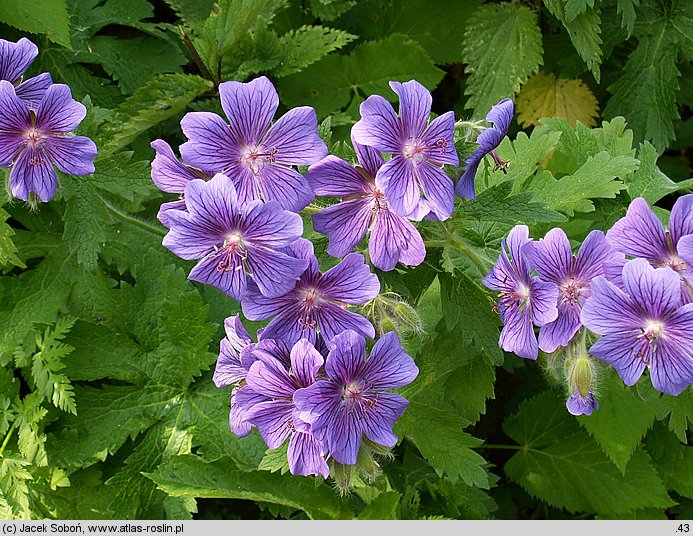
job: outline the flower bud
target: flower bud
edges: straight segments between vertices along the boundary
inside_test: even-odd
[[[423,333],[424,329],[420,317],[416,311],[412,306],[405,302],[396,294],[391,292],[380,294],[362,307],[361,312],[371,320],[377,328],[379,337],[390,331],[395,331],[402,337],[413,334],[417,335]]]
[[[592,372],[590,364],[587,358],[583,357],[579,357],[574,361],[569,378],[569,390],[571,393],[577,390],[582,397],[585,398],[591,389],[592,383]]]
[[[569,372],[567,378],[568,384],[569,396],[566,402],[566,407],[571,414],[576,415],[591,415],[592,411],[598,409],[599,405],[594,395],[593,391],[596,381],[594,367],[588,358],[584,354],[572,360],[572,363],[567,363]]]

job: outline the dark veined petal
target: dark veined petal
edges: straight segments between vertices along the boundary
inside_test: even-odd
[[[693,235],[688,235],[679,240],[678,245],[678,253],[689,265],[693,265]]]
[[[255,173],[246,165],[234,164],[227,168],[226,174],[230,179],[236,190],[238,200],[241,205],[245,205],[258,200],[262,200],[262,196],[258,179]]]
[[[185,192],[186,206],[192,220],[211,235],[216,236],[238,231],[238,215],[241,211],[234,186],[227,176],[222,174],[217,174],[209,181],[198,179],[191,181],[186,185]]]
[[[222,108],[229,121],[230,127],[239,143],[243,145],[256,145],[269,128],[279,104],[279,99],[276,89],[267,77],[261,76],[247,83],[230,81],[219,84],[219,91]]]
[[[179,149],[183,160],[188,164],[200,169],[216,172],[224,171],[240,161],[241,155],[241,147],[233,136],[230,128],[220,116],[210,112],[189,112],[182,119],[180,123],[183,132],[189,140],[181,145]]]
[[[639,352],[643,347],[643,340],[638,337],[643,332],[639,329],[610,333],[601,337],[588,351],[613,366],[626,385],[631,386],[635,384],[641,376],[646,366],[646,356],[639,356]]]
[[[325,415],[337,409],[341,402],[341,397],[343,390],[339,384],[330,380],[321,379],[307,387],[296,390],[293,396],[293,400],[302,417],[308,420],[306,422],[315,422],[320,416]]]
[[[32,125],[30,112],[28,104],[17,96],[14,88],[11,83],[4,80],[0,80],[0,133],[10,133],[14,136],[22,136],[20,135],[33,129]],[[3,162],[7,160],[3,155]],[[1,154],[6,152],[3,150]]]
[[[0,80],[5,80],[13,83],[20,79],[37,56],[38,54],[38,47],[28,39],[23,37],[16,42],[12,42],[4,39],[0,39]]]
[[[170,207],[165,213],[164,219],[170,230],[162,240],[162,244],[180,258],[188,260],[199,259],[213,252],[215,246],[223,243],[224,236],[221,231],[210,233],[208,229],[194,220],[188,212]]]
[[[467,160],[467,165],[463,174],[455,187],[455,193],[460,197],[474,200],[476,199],[475,192],[475,177],[482,155],[471,161]]]
[[[380,290],[380,283],[377,275],[372,273],[366,264],[363,255],[355,253],[351,253],[335,266],[323,274],[319,281],[318,290],[322,295],[339,302],[350,304],[361,304],[375,297]]]
[[[256,202],[248,205],[243,209],[243,214],[239,221],[239,230],[246,241],[251,242],[255,245],[270,248],[284,248],[290,245],[303,234],[303,221],[299,215],[285,210],[275,201],[269,201],[265,203]]]
[[[669,268],[653,268],[647,260],[639,258],[630,261],[625,264],[622,274],[624,289],[630,296],[630,301],[641,313],[641,317],[648,317],[652,319],[660,319],[665,313],[675,310],[679,304],[681,290],[679,275]]]
[[[378,444],[388,447],[395,447],[398,437],[393,433],[392,428],[397,420],[402,416],[408,404],[407,400],[401,396],[391,393],[382,392],[380,393],[373,393],[366,406],[362,406],[361,413],[361,426],[368,439]]]
[[[10,173],[10,189],[13,196],[28,202],[31,191],[43,202],[49,201],[55,194],[58,184],[56,173],[50,160],[41,147],[35,148],[28,145],[20,154],[12,166]]]
[[[550,281],[556,284],[560,284],[568,280],[571,275],[573,262],[573,255],[570,243],[564,231],[560,228],[553,228],[545,236],[537,241],[529,243],[525,251],[529,264],[538,272],[542,279]]]
[[[322,447],[318,440],[310,433],[300,432],[295,432],[290,437],[287,454],[288,463],[291,474],[304,476],[315,475],[321,475],[325,478],[328,478],[330,473],[328,465],[324,458],[322,451]]]
[[[245,415],[246,420],[255,425],[258,429],[269,449],[275,449],[282,445],[291,434],[290,424],[293,410],[293,403],[289,400],[272,400],[255,404]]]
[[[151,142],[150,145],[156,152],[155,157],[151,164],[151,176],[153,181],[160,190],[171,193],[183,193],[188,181],[203,178],[190,168],[179,161],[176,157],[168,143],[160,139]]]
[[[241,305],[244,316],[249,320],[265,320],[280,314],[288,310],[294,311],[297,319],[299,310],[294,295],[291,293],[281,297],[267,297],[262,295],[257,285],[251,281],[248,287],[246,296]],[[267,338],[275,338],[273,337],[264,337]]]
[[[355,464],[358,458],[363,432],[360,411],[348,411],[338,408],[334,408],[331,412],[320,416],[313,426],[314,435],[328,445],[328,454],[338,462],[344,464]]]
[[[251,276],[263,295],[269,297],[278,297],[284,295],[293,289],[297,281],[307,266],[307,261],[293,257],[266,247],[250,244],[246,245],[247,252],[246,265]]]
[[[693,194],[688,194],[678,198],[674,204],[671,211],[669,223],[669,229],[674,246],[684,236],[693,234]]]
[[[277,201],[282,208],[292,211],[297,212],[305,207],[312,202],[315,196],[304,175],[291,168],[276,164],[270,164],[264,166],[256,175],[263,197],[266,201]]]
[[[262,142],[262,146],[268,149],[276,148],[276,163],[290,165],[312,165],[328,155],[327,146],[318,134],[317,116],[315,111],[312,107],[302,106],[290,110],[272,125]]]
[[[213,381],[218,388],[225,387],[236,383],[245,378],[247,372],[240,362],[239,356],[228,339],[225,338],[220,341],[220,352],[215,366],[215,370],[213,376]]]
[[[358,143],[354,138],[352,133],[351,138],[352,144],[356,153],[359,164],[370,178],[373,183],[380,167],[384,164],[384,160],[379,150],[369,146]]]
[[[344,384],[349,384],[356,380],[363,378],[362,370],[366,362],[366,342],[364,337],[355,331],[348,329],[335,336],[331,340],[333,346],[328,355],[325,366],[328,376],[339,383]]]
[[[21,135],[9,132],[0,131],[0,167],[9,167],[12,162],[24,148],[24,141]]]
[[[530,298],[531,318],[534,324],[538,326],[542,326],[555,320],[558,316],[557,305],[559,293],[558,287],[554,283],[541,281],[540,277],[534,277],[530,286]]]
[[[459,166],[459,159],[457,151],[454,144],[454,127],[455,119],[454,112],[450,111],[443,114],[433,120],[422,135],[422,143],[426,148],[424,152],[427,159],[438,164],[449,164],[455,166]]]
[[[219,264],[223,257],[213,255],[209,255],[198,262],[189,274],[188,279],[213,286],[221,290],[235,300],[240,301],[244,298],[247,285],[247,275],[242,264],[238,256],[232,256],[229,266],[224,269],[220,268]]]
[[[327,250],[328,254],[340,258],[353,251],[354,247],[361,241],[366,234],[373,215],[374,200],[365,196],[332,205],[311,216],[314,230],[324,234],[329,238],[329,244]]]
[[[435,213],[439,220],[445,220],[449,218],[454,208],[454,187],[452,181],[442,168],[425,160],[418,163],[415,167],[415,173],[422,188],[431,211]]]
[[[36,111],[36,127],[40,132],[62,133],[66,133],[74,131],[86,115],[86,107],[82,104],[72,99],[72,95],[69,87],[64,84],[54,84],[47,89],[42,100],[38,104]]]
[[[388,200],[390,209],[394,212],[402,216],[407,216],[419,208],[419,202],[421,198],[420,185],[415,173],[414,166],[410,160],[399,156],[394,156],[381,167],[376,177],[376,184],[378,188],[385,192]]]
[[[326,342],[331,341],[334,337],[347,330],[351,329],[362,335],[371,338],[375,338],[375,330],[372,324],[364,317],[356,313],[349,311],[330,302],[327,302],[321,305],[320,314],[318,320],[318,327],[322,336]]]
[[[417,230],[410,222],[388,210],[382,210],[377,213],[369,241],[369,255],[374,266],[382,270],[387,271],[394,269],[398,261],[410,266],[417,266],[425,259],[426,251],[423,240]]]
[[[403,148],[405,140],[400,121],[392,106],[386,99],[379,95],[370,95],[360,106],[361,119],[354,124],[351,132],[353,140],[362,145],[373,147],[379,150],[399,155]]]
[[[300,387],[306,387],[315,382],[318,372],[324,363],[323,357],[308,340],[302,339],[293,345],[291,352],[291,370]]]
[[[679,308],[673,313],[667,317],[664,328],[666,335],[659,340],[659,347],[652,357],[650,364],[650,374],[653,385],[659,391],[676,396],[693,383],[693,303],[689,303]]]
[[[49,155],[52,162],[64,173],[72,175],[83,176],[90,175],[95,171],[94,160],[97,154],[97,148],[94,142],[90,138],[83,136],[51,136],[46,139],[44,145],[44,152]]]
[[[598,276],[592,282],[590,288],[591,294],[582,308],[581,319],[582,324],[595,333],[603,335],[614,332],[637,329],[639,332],[642,321],[636,309],[632,306],[630,298],[619,288],[602,276]]]
[[[47,90],[53,83],[50,73],[42,73],[24,81],[15,88],[17,96],[23,100],[29,103],[32,108],[36,109],[37,105],[44,97]]]
[[[186,204],[184,200],[180,199],[175,201],[170,202],[162,203],[157,214],[157,218],[161,224],[170,229],[171,224],[168,215],[168,210],[174,210],[187,212]],[[198,256],[193,258],[199,258]]]
[[[575,266],[575,278],[580,281],[587,282],[591,281],[594,277],[604,274],[604,264],[610,262],[614,254],[614,252],[602,231],[594,230],[589,233],[583,242],[577,255]]]
[[[246,385],[239,388],[234,388],[231,396],[229,422],[230,428],[233,433],[239,437],[244,437],[250,433],[252,426],[246,419],[246,415],[249,410],[257,404],[268,400],[266,397],[255,392]]]
[[[493,128],[505,136],[508,130],[514,114],[514,104],[512,100],[508,98],[502,100],[491,108],[485,118],[488,122],[493,123]]]
[[[373,190],[374,180],[370,181],[352,166],[343,160],[332,155],[328,155],[319,162],[310,166],[305,178],[316,195],[326,196],[345,197],[369,193]]]
[[[405,138],[410,139],[418,138],[423,132],[428,122],[431,110],[432,102],[432,97],[430,92],[421,84],[415,80],[411,80],[403,83],[393,81],[389,82],[390,87],[399,96],[399,111],[402,133]]]
[[[530,279],[530,267],[525,254],[525,245],[533,241],[529,236],[529,229],[527,225],[516,225],[508,234],[505,243],[509,257],[516,270],[516,280],[529,283]]]
[[[513,352],[520,357],[533,360],[536,360],[538,356],[538,344],[532,323],[529,308],[519,309],[517,302],[513,302],[503,311],[502,318],[504,325],[499,338],[499,346],[509,352]]]
[[[599,405],[591,390],[590,390],[585,398],[582,397],[576,387],[573,394],[566,400],[566,409],[573,415],[591,415],[593,411],[599,408]]]
[[[374,345],[362,371],[363,377],[371,388],[377,390],[382,390],[399,388],[409,384],[417,377],[419,370],[414,361],[404,350],[396,333],[392,331],[382,336]]]
[[[580,310],[578,306],[569,302],[558,304],[558,316],[555,320],[542,326],[539,334],[538,341],[539,347],[543,352],[551,353],[555,351],[560,347],[567,346],[570,341],[574,337],[581,325],[580,318]]]
[[[315,345],[317,342],[317,336],[316,327],[303,324],[299,321],[302,317],[302,311],[298,305],[294,305],[292,308],[287,308],[275,316],[265,328],[262,334],[263,338],[270,338],[281,339],[289,344],[293,344],[302,339],[307,339],[310,343]]]
[[[644,198],[636,198],[631,203],[624,218],[617,221],[606,234],[607,239],[614,249],[631,256],[644,258],[650,260],[662,260],[666,261],[670,253],[666,240],[664,227]]]
[[[286,399],[291,400],[294,392],[298,387],[290,375],[288,370],[276,359],[266,352],[256,352],[258,359],[251,365],[246,376],[246,381],[248,386],[258,393],[274,399]],[[292,407],[289,412],[293,411]]]

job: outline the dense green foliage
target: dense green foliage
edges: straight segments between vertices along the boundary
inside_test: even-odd
[[[67,83],[89,113],[77,132],[94,138],[99,150],[95,173],[85,178],[61,175],[57,197],[33,208],[0,192],[0,517],[83,519],[296,518],[327,519],[522,518],[693,518],[693,389],[674,397],[654,391],[647,377],[628,389],[606,364],[599,370],[599,411],[577,418],[566,412],[564,372],[545,354],[534,364],[498,348],[500,321],[481,282],[498,255],[501,240],[515,223],[529,224],[534,237],[560,225],[577,246],[591,229],[607,229],[637,196],[649,200],[665,223],[674,200],[692,189],[693,101],[693,4],[686,0],[556,0],[485,2],[481,0],[108,0],[4,0],[0,5],[0,37],[14,41],[27,35],[41,50],[29,74],[50,71],[55,82]],[[151,140],[162,137],[174,147],[185,141],[178,122],[187,110],[221,111],[216,86],[226,80],[247,81],[263,73],[278,87],[282,109],[306,105],[316,108],[321,134],[333,153],[349,159],[349,128],[359,117],[359,104],[372,93],[396,102],[387,82],[416,79],[433,92],[435,114],[455,109],[457,119],[480,120],[499,99],[512,96],[518,104],[511,132],[497,151],[511,165],[505,175],[483,162],[477,177],[477,201],[458,199],[451,220],[421,222],[418,227],[429,244],[426,261],[419,267],[378,274],[384,290],[395,293],[412,308],[377,310],[374,324],[382,326],[386,314],[420,369],[417,380],[401,391],[410,404],[394,429],[401,441],[372,481],[354,474],[355,491],[344,498],[322,479],[292,476],[256,432],[239,440],[228,429],[229,389],[217,389],[211,380],[225,318],[240,311],[238,304],[216,289],[186,280],[192,262],[180,260],[160,245],[166,230],[155,218],[161,203],[175,198],[158,191],[150,179]],[[312,239],[324,269],[337,261],[325,254],[326,238],[312,230],[307,213],[305,237]],[[461,159],[472,153],[475,143],[459,139]]]

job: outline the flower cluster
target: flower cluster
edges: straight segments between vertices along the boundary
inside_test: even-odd
[[[56,167],[63,173],[74,175],[88,175],[94,172],[93,160],[98,152],[94,143],[89,137],[71,135],[86,115],[86,106],[73,100],[68,86],[63,84],[53,84],[50,74],[46,72],[24,81],[23,76],[38,54],[38,47],[25,37],[15,43],[0,39],[0,167],[10,168],[9,179],[9,189],[11,196],[27,201],[39,200],[45,202],[53,198],[58,186]]]
[[[569,394],[567,406],[571,413],[589,415],[598,405],[593,392],[595,364],[591,362],[588,353],[613,366],[626,385],[635,385],[647,367],[653,387],[664,393],[677,396],[693,382],[693,257],[693,193],[679,198],[672,209],[667,230],[643,198],[632,200],[625,216],[614,224],[607,232],[593,231],[585,238],[577,254],[573,254],[570,243],[563,230],[554,228],[538,241],[530,239],[528,228],[522,225],[514,227],[503,242],[501,253],[493,269],[483,280],[487,287],[499,292],[498,309],[504,324],[499,343],[503,349],[529,359],[537,359],[539,349],[549,354],[566,349],[566,366]],[[588,350],[584,345],[589,331],[597,339]],[[540,327],[537,339],[533,326]]]
[[[217,288],[240,303],[245,319],[266,322],[254,341],[238,315],[228,318],[214,377],[217,387],[232,387],[229,426],[237,436],[245,436],[255,427],[271,450],[287,444],[288,467],[293,474],[330,476],[336,467],[375,462],[372,456],[394,446],[398,440],[391,429],[406,408],[407,400],[391,391],[414,381],[419,370],[392,330],[371,343],[377,333],[370,320],[350,308],[380,300],[381,284],[369,265],[387,272],[400,263],[413,266],[423,263],[427,250],[415,224],[424,218],[449,219],[454,207],[454,185],[444,168],[460,164],[454,144],[454,115],[451,111],[431,120],[431,93],[416,81],[389,84],[399,98],[399,112],[381,96],[373,95],[361,104],[361,119],[352,127],[351,138],[358,162],[351,163],[330,154],[318,133],[316,112],[310,107],[293,108],[274,121],[279,105],[278,94],[268,78],[260,77],[247,83],[225,82],[218,87],[225,118],[206,112],[189,112],[180,122],[187,140],[179,148],[180,160],[165,140],[153,140],[152,180],[164,192],[180,195],[178,199],[162,204],[157,218],[169,229],[162,244],[182,259],[197,261],[188,278]],[[327,253],[342,260],[322,271],[311,242],[303,237],[304,221],[298,214],[318,196],[339,200],[312,213],[313,229],[328,236]],[[509,124],[494,125],[498,143]],[[368,235],[367,255],[354,251]],[[554,320],[547,308],[544,323]],[[476,166],[488,147],[477,154]],[[309,166],[303,175],[296,166]],[[473,182],[473,169],[465,180]]]

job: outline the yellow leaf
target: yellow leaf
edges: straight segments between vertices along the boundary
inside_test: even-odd
[[[556,79],[555,74],[536,73],[523,86],[516,100],[516,106],[518,113],[518,122],[523,127],[534,126],[538,125],[541,118],[548,117],[557,117],[566,119],[574,128],[577,120],[589,127],[595,126],[599,113],[599,106],[596,98],[587,86],[580,79]]]

